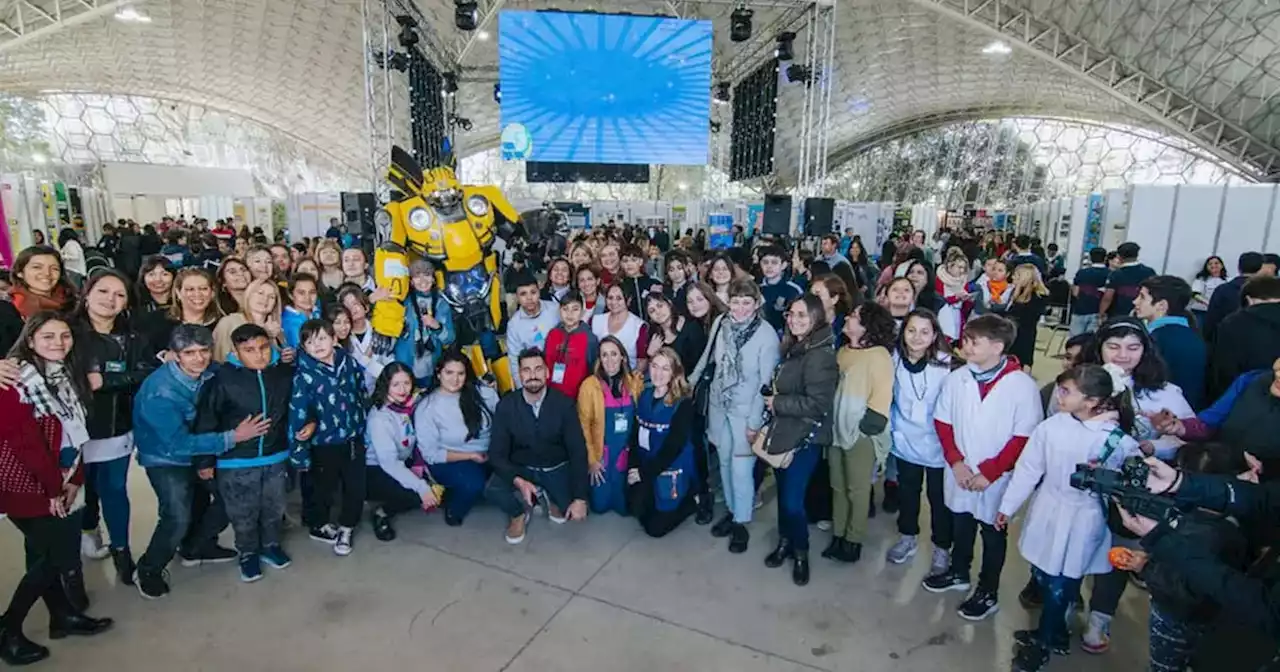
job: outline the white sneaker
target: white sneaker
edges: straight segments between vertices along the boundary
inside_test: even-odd
[[[910,535],[901,535],[899,540],[890,548],[886,555],[886,559],[889,563],[896,564],[903,564],[913,557],[917,553],[918,547],[917,537]]]
[[[1093,654],[1103,654],[1109,649],[1110,624],[1113,617],[1093,610],[1089,616],[1087,629],[1082,638],[1081,647],[1084,651]]]
[[[334,544],[334,553],[339,556],[349,556],[353,551],[353,529],[348,527],[339,527],[337,538]]]
[[[821,531],[829,531],[832,529],[833,525],[832,521],[828,520],[821,520],[816,523],[817,529]]]
[[[99,560],[106,558],[110,553],[110,549],[105,546],[102,541],[101,533],[97,529],[90,531],[82,531],[80,549],[82,556],[88,559]]]
[[[950,555],[947,549],[934,548],[932,554],[930,575],[934,575],[949,571],[950,567]]]

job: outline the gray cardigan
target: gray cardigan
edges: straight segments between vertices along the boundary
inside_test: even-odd
[[[438,388],[418,405],[414,414],[414,423],[417,434],[418,452],[429,465],[447,462],[447,451],[484,453],[489,450],[491,423],[487,421],[477,437],[467,440],[467,428],[459,404],[459,396]],[[491,387],[480,385],[479,389],[484,404],[492,413],[498,403],[498,395]]]
[[[403,487],[420,495],[427,491],[428,485],[404,464],[411,455],[414,447],[413,424],[409,422],[406,415],[387,408],[373,408],[368,413],[366,423],[366,465],[378,467]]]

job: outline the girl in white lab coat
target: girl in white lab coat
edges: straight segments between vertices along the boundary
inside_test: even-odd
[[[1074,368],[1058,376],[1057,400],[1059,412],[1038,425],[1021,455],[1000,505],[995,525],[1002,530],[1041,483],[1023,526],[1018,548],[1031,567],[1044,601],[1038,628],[1014,633],[1019,646],[1012,667],[1017,672],[1035,672],[1047,665],[1051,652],[1065,654],[1068,648],[1067,620],[1085,575],[1111,573],[1108,557],[1112,537],[1107,525],[1105,505],[1095,493],[1074,489],[1068,481],[1079,464],[1092,463],[1116,470],[1127,456],[1142,454],[1137,441],[1127,434],[1133,430],[1134,412],[1127,387],[1128,378],[1118,365],[1085,365]]]

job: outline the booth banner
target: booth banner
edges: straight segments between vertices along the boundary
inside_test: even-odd
[[[997,213],[992,217],[993,229],[996,231],[1004,231],[1007,226],[1008,215],[1005,213]]]
[[[1100,246],[1102,239],[1105,200],[1102,194],[1089,194],[1088,200],[1087,223],[1083,240],[1083,247],[1079,255],[1082,259],[1092,248]]]
[[[745,225],[745,235],[749,238],[754,236],[755,231],[763,231],[763,226],[764,204],[749,204],[747,207],[747,213]]]
[[[5,223],[4,235],[0,235],[0,266],[6,269],[12,269],[14,260],[13,250],[18,246],[18,233],[16,217],[11,223],[7,217],[3,198],[0,198],[0,221]],[[0,186],[0,188],[7,190],[12,186],[6,183]]]
[[[848,230],[851,234],[859,236],[861,241],[870,241],[878,239],[880,220],[880,203],[857,202],[845,204],[842,221],[840,228],[834,229],[838,234]]]
[[[709,233],[709,246],[713,249],[728,249],[733,247],[733,218],[731,214],[725,213],[713,213],[708,215],[707,221]]]

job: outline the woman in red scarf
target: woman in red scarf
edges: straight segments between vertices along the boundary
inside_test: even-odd
[[[19,383],[0,392],[0,458],[0,509],[23,534],[29,563],[0,622],[0,659],[12,666],[34,663],[49,656],[49,650],[25,638],[21,628],[34,603],[43,597],[50,614],[50,639],[60,639],[70,635],[95,635],[112,627],[111,619],[93,619],[74,607],[63,588],[59,577],[79,570],[77,537],[79,516],[68,516],[84,478],[80,449],[88,439],[85,404],[91,386],[88,374],[74,364],[72,331],[66,321],[53,312],[40,312],[30,315],[13,353],[20,364]]]
[[[13,286],[11,290],[12,303],[24,320],[43,310],[67,312],[74,306],[76,298],[75,288],[67,277],[60,253],[53,247],[38,245],[29,247],[19,253],[12,269]]]

